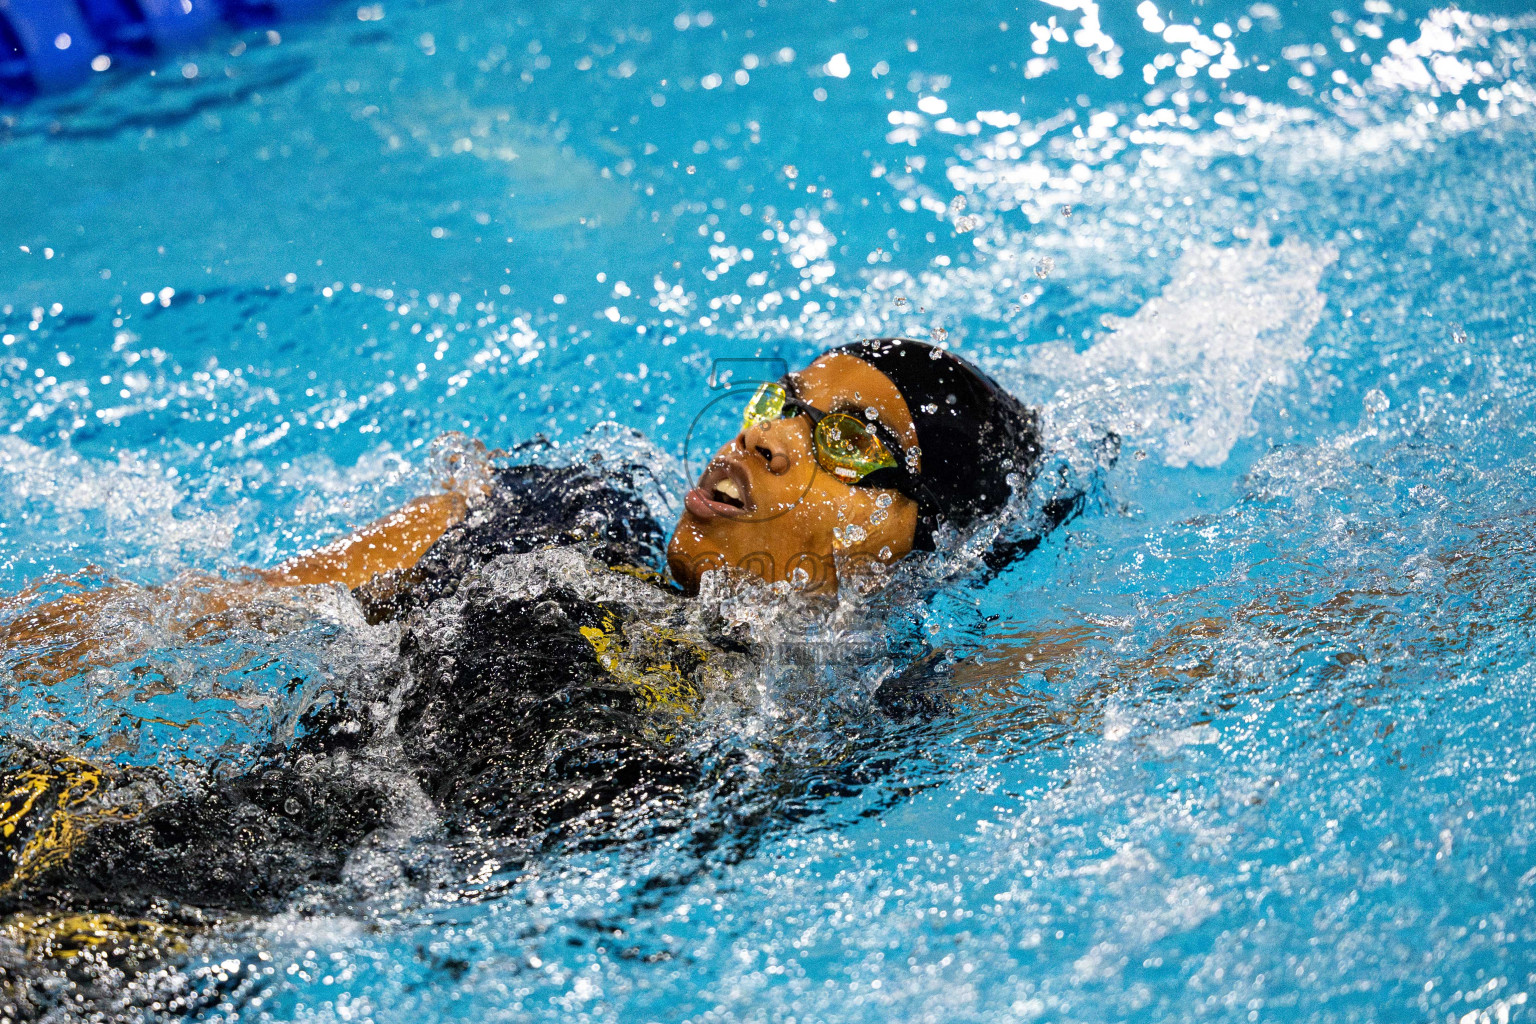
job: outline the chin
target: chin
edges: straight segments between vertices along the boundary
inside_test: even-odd
[[[673,578],[690,594],[697,590],[700,573],[694,569],[705,557],[718,553],[704,546],[702,525],[686,514],[681,519],[668,545],[666,553],[668,568]]]

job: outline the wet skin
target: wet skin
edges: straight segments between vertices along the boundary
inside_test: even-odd
[[[812,423],[807,415],[794,416],[748,427],[720,449],[685,499],[685,509],[668,547],[668,565],[673,576],[688,592],[696,591],[704,571],[734,566],[770,582],[791,581],[813,591],[834,591],[838,585],[838,564],[894,563],[910,552],[917,523],[917,503],[897,491],[849,485],[820,467],[815,456]],[[829,353],[790,377],[796,398],[824,412],[848,412],[865,421],[869,407],[907,450],[917,446],[916,430],[906,402],[888,377],[863,360],[843,353]],[[839,538],[834,529],[859,526],[865,535],[856,541],[857,531]],[[892,452],[900,462],[905,452]]]
[[[668,562],[675,580],[692,593],[707,570],[734,566],[771,582],[793,581],[810,591],[836,591],[840,566],[896,562],[910,552],[917,520],[917,503],[895,491],[848,485],[817,465],[809,417],[797,415],[746,429],[719,451],[685,501],[685,509],[669,545]],[[76,593],[38,605],[33,589],[0,601],[0,614],[21,613],[0,627],[0,652],[17,676],[57,681],[96,665],[115,664],[131,656],[119,628],[103,625],[102,614],[178,628],[190,639],[227,626],[260,596],[293,587],[340,585],[352,589],[412,567],[487,487],[491,452],[463,438],[465,449],[440,493],[423,496],[365,528],[269,569],[248,571],[233,580],[190,573],[161,588],[142,588],[111,580],[98,589],[80,586],[81,581],[61,581]],[[826,412],[848,411],[862,419],[870,407],[906,450],[917,446],[916,430],[904,399],[888,377],[856,357],[832,352],[791,377],[797,399]],[[839,539],[833,530],[854,525],[866,532],[859,540]],[[741,501],[739,508],[716,497]]]

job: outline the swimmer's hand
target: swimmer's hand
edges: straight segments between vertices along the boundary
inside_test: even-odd
[[[493,479],[494,459],[506,456],[503,449],[487,449],[483,442],[454,430],[438,436],[431,444],[432,461],[443,491],[462,494],[471,505],[490,491]]]

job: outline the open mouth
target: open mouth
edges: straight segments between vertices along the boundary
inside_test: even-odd
[[[720,480],[710,491],[708,497],[713,501],[745,510],[745,505],[739,485],[733,480],[728,478]]]
[[[740,466],[729,462],[717,462],[708,468],[697,485],[685,497],[685,507],[699,518],[707,520],[719,517],[732,517],[744,515],[751,508],[750,487]]]

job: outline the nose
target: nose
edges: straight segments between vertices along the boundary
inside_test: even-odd
[[[805,453],[807,447],[801,416],[795,418],[754,423],[744,428],[736,439],[736,443],[747,453],[761,458],[769,471],[779,476],[788,472]]]

